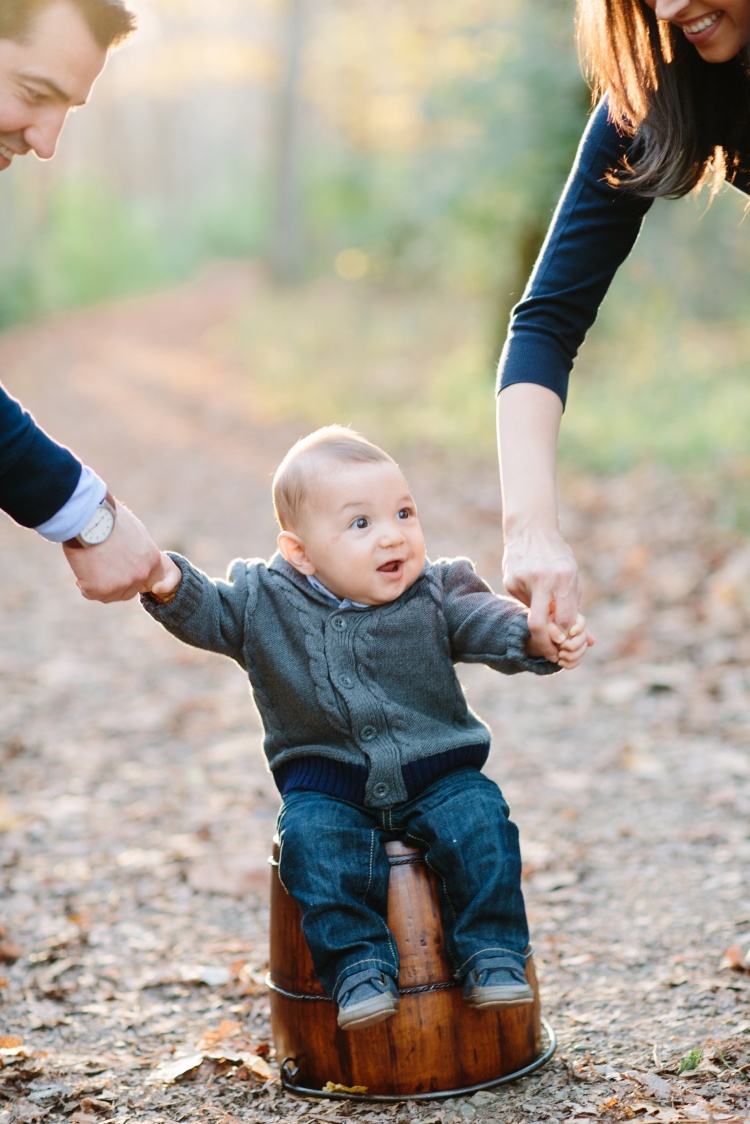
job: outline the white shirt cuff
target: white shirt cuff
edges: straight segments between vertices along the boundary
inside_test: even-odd
[[[107,493],[107,486],[96,474],[93,470],[84,465],[78,484],[73,494],[63,507],[50,519],[35,528],[40,535],[51,542],[61,543],[73,538],[83,530]]]

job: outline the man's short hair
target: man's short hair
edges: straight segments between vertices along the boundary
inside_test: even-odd
[[[343,464],[396,462],[386,452],[355,431],[339,425],[331,425],[319,429],[296,442],[284,457],[274,476],[272,492],[276,517],[283,531],[298,529],[304,515],[312,506],[316,486],[324,475],[326,460]]]
[[[96,42],[106,51],[123,41],[134,29],[137,23],[134,14],[128,10],[123,0],[64,0],[81,13]],[[38,14],[56,0],[0,0],[0,39],[10,39],[21,42],[27,37]]]

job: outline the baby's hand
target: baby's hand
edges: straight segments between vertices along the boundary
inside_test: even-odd
[[[594,645],[595,639],[587,630],[584,617],[579,613],[577,619],[571,627],[566,638],[559,647],[558,663],[562,667],[569,670],[578,666],[588,648]]]
[[[161,552],[161,574],[149,591],[153,598],[161,604],[166,604],[173,600],[182,578],[182,571],[168,554]]]

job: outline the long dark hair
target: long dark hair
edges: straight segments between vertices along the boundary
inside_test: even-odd
[[[612,118],[624,133],[634,136],[627,163],[612,172],[612,181],[645,197],[681,197],[707,178],[717,187],[725,177],[731,182],[739,171],[747,171],[750,148],[750,50],[746,46],[739,56],[725,63],[706,63],[678,29],[661,19],[641,0],[577,0],[578,43],[582,61],[596,100],[606,93]]]

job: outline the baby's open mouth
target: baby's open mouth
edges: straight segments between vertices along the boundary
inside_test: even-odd
[[[378,572],[391,573],[397,573],[402,564],[400,560],[394,560],[383,565],[378,568]]]

